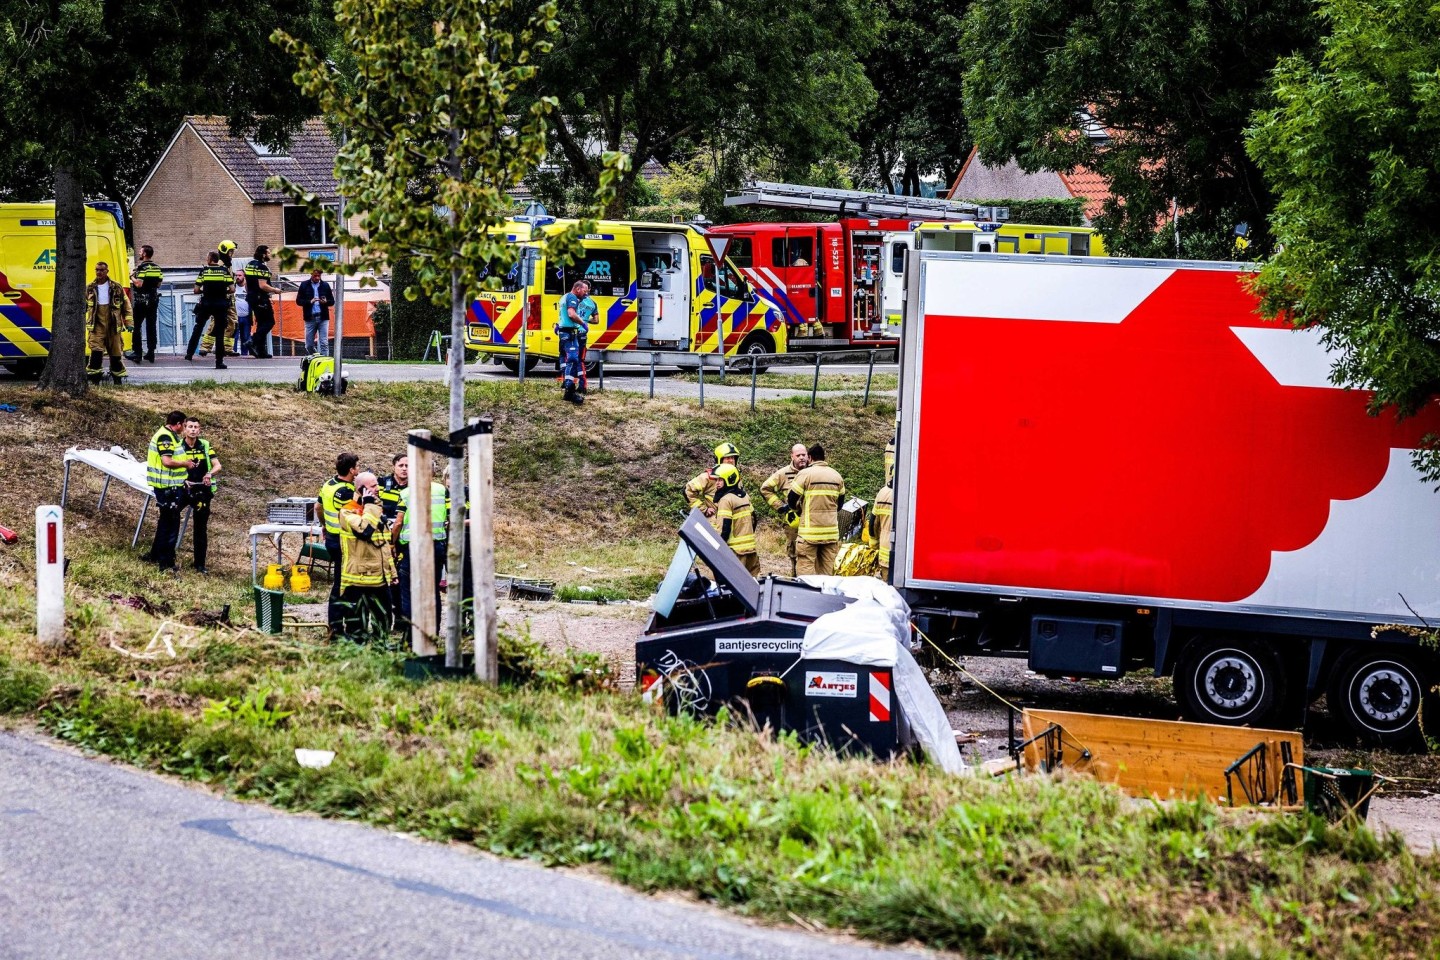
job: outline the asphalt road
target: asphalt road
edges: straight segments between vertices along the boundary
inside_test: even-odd
[[[927,954],[878,950],[836,939],[759,927],[702,907],[648,898],[597,880],[482,855],[467,849],[421,842],[361,825],[294,816],[219,799],[203,791],[76,753],[28,735],[0,732],[0,956],[3,960],[257,958],[427,958],[480,957],[622,960],[648,958],[841,960]]]
[[[294,357],[259,360],[252,358],[227,358],[227,370],[215,370],[212,358],[197,358],[187,363],[182,356],[160,355],[155,364],[127,364],[131,386],[151,384],[182,384],[212,379],[217,382],[293,384],[300,378],[300,358]],[[343,368],[351,383],[374,382],[443,382],[446,368],[440,363],[398,363],[347,362]],[[649,391],[649,372],[646,366],[606,366],[605,389],[643,393]],[[705,389],[706,399],[749,400],[748,374],[733,373],[724,385],[707,373]],[[655,395],[698,397],[699,384],[670,376],[673,371],[662,368],[655,381]],[[515,376],[497,365],[471,363],[466,368],[466,380],[515,380]],[[823,364],[822,375],[846,373],[864,375],[867,369],[865,364]],[[759,387],[756,392],[757,399],[773,399],[806,394],[810,391]],[[803,375],[810,369],[803,366],[773,367],[774,372]],[[553,374],[542,367],[529,375],[543,382],[553,382]],[[875,364],[875,372],[893,374],[899,368],[894,364]],[[25,382],[0,371],[0,384]],[[873,396],[893,396],[895,391],[875,390]]]

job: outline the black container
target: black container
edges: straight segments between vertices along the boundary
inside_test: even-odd
[[[902,743],[908,738],[902,713],[894,693],[894,674],[891,668],[856,664],[835,660],[813,659],[802,661],[787,677],[788,704],[787,719],[803,740],[825,742],[845,753],[868,753],[886,759],[902,750]]]

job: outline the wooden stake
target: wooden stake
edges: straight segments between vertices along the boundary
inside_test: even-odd
[[[414,533],[407,547],[410,551],[410,582],[401,586],[410,590],[412,600],[411,611],[411,630],[412,652],[417,656],[432,656],[438,652],[435,640],[438,630],[438,613],[436,605],[436,575],[431,524],[431,487],[433,474],[431,453],[410,442],[407,452],[410,466],[408,506],[405,519]],[[430,430],[411,430],[408,436],[426,441],[432,439]]]
[[[484,682],[495,683],[498,679],[498,654],[493,529],[493,435],[489,417],[470,421],[471,426],[480,425],[484,430],[468,438],[470,481],[473,514],[470,530],[470,553],[472,560],[473,591],[475,599],[475,669],[477,678]]]

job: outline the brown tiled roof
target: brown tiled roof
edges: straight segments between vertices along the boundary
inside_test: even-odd
[[[254,203],[283,202],[287,197],[280,191],[266,188],[266,180],[272,176],[282,176],[324,200],[334,200],[338,193],[333,171],[337,148],[323,120],[310,119],[292,136],[284,155],[262,155],[245,139],[232,136],[224,117],[190,116],[185,121],[206,144]]]
[[[1102,212],[1104,203],[1111,195],[1108,183],[1101,174],[1082,166],[1060,176],[1072,195],[1085,201],[1084,216],[1091,221]]]

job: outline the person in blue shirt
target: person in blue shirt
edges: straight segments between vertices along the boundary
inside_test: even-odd
[[[588,337],[589,324],[596,311],[594,301],[589,298],[589,284],[583,280],[577,280],[572,286],[571,291],[562,297],[559,306],[560,319],[558,325],[559,347],[564,389],[564,400],[579,405],[584,403],[580,392],[584,386],[584,366],[581,354]]]

